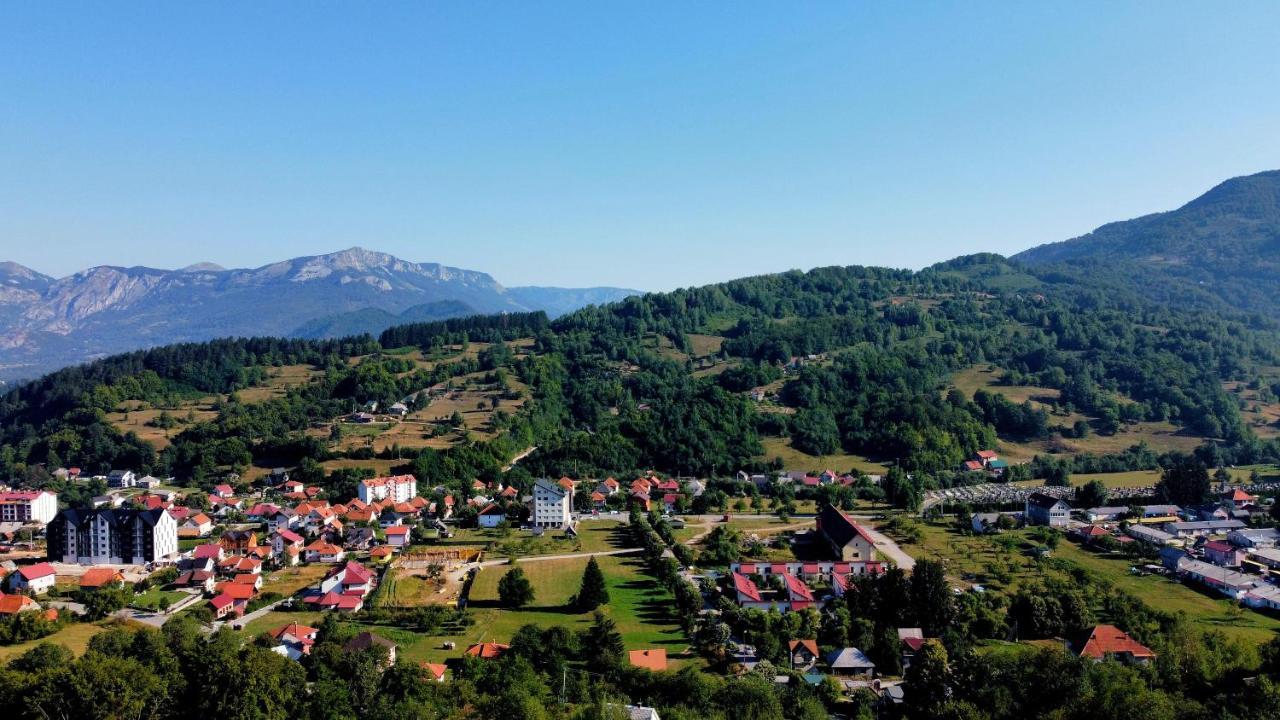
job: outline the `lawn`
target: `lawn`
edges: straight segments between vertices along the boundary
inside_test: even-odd
[[[6,662],[43,642],[50,642],[64,646],[78,656],[85,651],[91,638],[105,629],[101,624],[72,623],[50,636],[41,639],[13,645],[0,646],[0,662]]]
[[[318,627],[323,617],[323,613],[315,611],[284,612],[276,610],[268,613],[248,623],[240,632],[248,639],[252,639],[265,632],[294,622],[314,627]]]
[[[1160,472],[1154,471],[1134,471],[1113,473],[1077,474],[1071,476],[1072,485],[1079,487],[1093,480],[1100,480],[1108,489],[1153,486],[1160,480]],[[1026,487],[1038,487],[1044,484],[1043,480],[1016,481],[1015,485]]]
[[[430,544],[440,546],[459,546],[484,547],[489,556],[496,558],[511,556],[524,557],[592,552],[604,552],[631,547],[625,525],[619,522],[587,520],[580,524],[579,537],[573,538],[558,530],[548,531],[539,537],[520,529],[493,529],[471,528],[457,529],[449,540]]]
[[[157,588],[153,588],[140,595],[136,595],[131,599],[129,603],[132,607],[150,610],[158,610],[162,599],[167,597],[169,606],[176,605],[179,601],[188,597],[187,593],[175,591],[168,591]]]
[[[323,577],[333,566],[315,563],[311,565],[300,565],[271,572],[265,575],[262,588],[262,593],[273,592],[286,596],[294,595],[301,590],[320,581]]]
[[[778,457],[782,459],[784,468],[793,471],[822,471],[828,469],[838,472],[855,471],[871,474],[883,474],[886,470],[885,466],[871,461],[862,456],[844,453],[816,456],[804,453],[792,447],[787,438],[764,438],[760,441],[765,449],[760,459],[769,460]]]

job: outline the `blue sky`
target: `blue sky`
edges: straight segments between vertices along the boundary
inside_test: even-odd
[[[973,251],[1011,252],[1083,233],[1102,223],[1178,206],[1226,177],[1280,167],[1280,53],[1275,52],[1280,3],[406,3],[272,3],[4,3],[0,15],[0,256],[57,276],[96,264],[177,267],[201,260],[242,267],[359,245],[404,257],[488,271],[504,284],[615,285],[661,290],[759,273],[839,263],[917,267]]]

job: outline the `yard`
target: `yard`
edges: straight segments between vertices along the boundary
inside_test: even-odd
[[[86,650],[91,638],[105,629],[102,624],[72,623],[63,628],[53,635],[40,639],[14,645],[0,646],[0,663],[5,663],[42,643],[49,642],[64,646],[78,656]]]
[[[171,606],[188,597],[187,593],[175,591],[169,591],[158,588],[151,588],[147,592],[133,597],[129,603],[131,607],[148,610],[159,610],[163,599],[168,599],[167,607]]]
[[[317,584],[333,566],[320,564],[300,565],[275,571],[265,574],[261,592],[266,593],[271,592],[286,596],[290,596],[309,586]]]

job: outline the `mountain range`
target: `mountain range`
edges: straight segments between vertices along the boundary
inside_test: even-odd
[[[327,338],[379,332],[394,325],[481,314],[540,310],[555,318],[586,306],[608,304],[639,292],[620,288],[504,287],[486,273],[434,264],[409,262],[384,253],[355,248],[331,254],[296,258],[251,269],[226,269],[206,262],[177,270],[99,266],[57,280],[14,263],[0,263],[0,382],[34,376],[67,365],[131,349],[227,336],[280,336]],[[1110,292],[1127,292],[1172,305],[1247,312],[1280,320],[1280,170],[1229,179],[1175,210],[1107,224],[1083,236],[1026,250],[1010,258],[1042,284],[1071,283]]]
[[[429,263],[416,263],[358,247],[330,254],[296,258],[250,269],[226,269],[205,262],[177,270],[132,267],[98,266],[58,280],[14,263],[0,263],[0,380],[27,378],[64,366],[123,351],[152,346],[230,336],[284,336],[329,337],[378,332],[395,323],[507,312],[545,311],[553,317],[589,304],[616,301],[639,291],[619,288],[506,288],[486,273]]]

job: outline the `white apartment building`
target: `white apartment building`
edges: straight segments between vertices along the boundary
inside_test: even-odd
[[[546,479],[538,479],[535,483],[533,490],[533,508],[531,520],[535,527],[550,528],[567,527],[572,521],[572,501],[573,491]]]
[[[41,490],[0,491],[0,522],[33,522],[43,526],[48,524],[58,513],[57,494]]]
[[[407,502],[418,494],[416,479],[412,474],[396,476],[384,477],[361,480],[358,486],[358,497],[362,502],[370,503],[388,498],[397,503]]]

